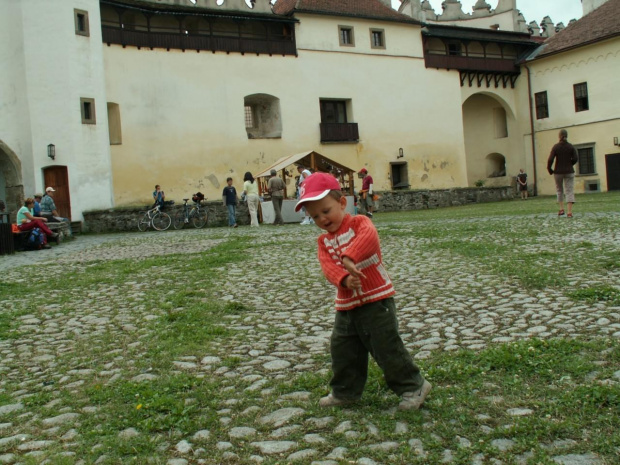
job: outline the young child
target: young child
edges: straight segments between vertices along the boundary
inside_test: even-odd
[[[230,176],[227,179],[227,186],[223,190],[222,194],[224,207],[225,205],[228,210],[228,219],[229,227],[237,228],[236,217],[237,193],[235,187],[233,187],[233,180]]]
[[[325,276],[337,289],[335,322],[331,337],[331,349],[333,377],[330,382],[332,392],[320,400],[319,405],[325,407],[345,405],[360,399],[367,379],[369,352],[381,368],[388,386],[402,399],[399,405],[400,410],[418,409],[423,403],[432,386],[423,377],[405,347],[398,333],[398,325],[393,297],[395,293],[391,280],[383,267],[378,234],[370,219],[365,216],[351,216],[346,213],[347,200],[342,194],[338,180],[326,173],[315,173],[308,177],[300,187],[300,199],[296,206],[296,212],[303,206],[321,229],[327,231],[318,238],[318,257]]]

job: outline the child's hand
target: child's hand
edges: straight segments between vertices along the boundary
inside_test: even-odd
[[[350,275],[345,279],[344,283],[346,288],[353,290],[357,290],[361,292],[362,290],[361,280],[359,277],[355,277],[351,275]]]
[[[344,257],[342,260],[343,265],[348,272],[349,272],[352,277],[361,278],[366,278],[366,277],[362,271],[358,269],[355,263],[348,257]]]

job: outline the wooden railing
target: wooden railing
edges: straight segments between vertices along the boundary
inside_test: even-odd
[[[321,142],[357,142],[359,139],[358,123],[320,123]]]
[[[228,52],[249,53],[279,55],[296,55],[296,44],[292,38],[273,38],[267,39],[195,34],[185,34],[178,32],[161,32],[128,30],[116,27],[102,25],[103,42],[109,44],[116,44],[124,46],[188,50],[223,51]]]
[[[465,71],[498,72],[505,72],[512,73],[520,71],[515,63],[516,59],[489,58],[460,56],[450,56],[425,53],[425,64],[426,68],[430,68],[451,69]]]

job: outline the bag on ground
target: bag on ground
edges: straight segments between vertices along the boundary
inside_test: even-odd
[[[28,237],[28,247],[33,250],[41,249],[45,241],[45,236],[43,232],[40,228],[33,228],[30,233]]]

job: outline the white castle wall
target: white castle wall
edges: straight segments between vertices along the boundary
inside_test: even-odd
[[[52,165],[66,166],[68,171],[72,210],[76,219],[80,219],[82,210],[112,206],[109,146],[99,7],[98,0],[75,0],[71,2],[50,2],[46,0],[30,0],[26,2],[0,0],[2,28],[0,33],[8,40],[0,40],[0,62],[3,69],[10,70],[0,76],[0,89],[3,94],[2,102],[8,102],[8,110],[0,113],[0,137],[16,154],[21,161],[25,196],[44,190],[42,168]],[[95,98],[97,125],[82,125],[80,97]],[[75,34],[74,8],[88,11],[90,27],[90,38]],[[47,147],[50,143],[56,145],[56,161],[47,158]]]

